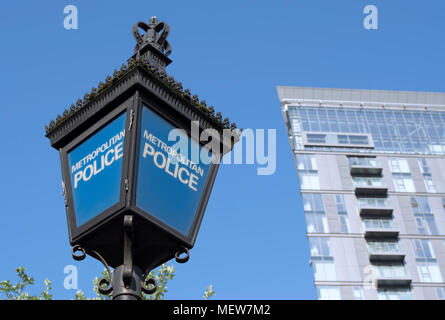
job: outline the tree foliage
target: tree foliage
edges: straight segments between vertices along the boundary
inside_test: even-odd
[[[2,281],[0,283],[0,293],[5,296],[9,300],[51,300],[53,296],[50,292],[51,288],[51,282],[46,278],[44,282],[45,286],[45,289],[40,295],[34,296],[25,291],[26,287],[34,285],[35,279],[26,274],[24,266],[16,269],[17,274],[19,281],[15,284],[11,284],[10,280]]]
[[[15,300],[52,300],[53,296],[50,292],[52,288],[51,283],[47,278],[44,282],[45,290],[40,293],[40,295],[30,295],[25,289],[35,284],[35,280],[26,273],[24,266],[16,269],[19,280],[16,284],[11,284],[10,280],[2,281],[0,283],[0,299]],[[142,294],[144,300],[163,300],[167,291],[167,285],[168,281],[173,279],[175,275],[175,270],[173,266],[164,264],[156,271],[151,271],[147,277],[148,278],[153,278],[156,280],[157,288],[156,292],[150,295]],[[111,295],[104,295],[99,292],[99,282],[100,278],[96,277],[93,281],[93,288],[96,296],[92,298],[87,298],[82,290],[77,291],[74,297],[75,300],[111,300]],[[207,300],[215,294],[211,285],[206,288],[203,298]],[[101,272],[101,277],[111,280],[106,270]]]
[[[213,290],[213,286],[211,285],[209,285],[206,289],[204,293],[203,298],[206,300],[208,300],[210,297],[215,296],[215,291]]]

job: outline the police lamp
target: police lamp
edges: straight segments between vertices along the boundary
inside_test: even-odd
[[[88,254],[104,263],[110,273],[110,267],[115,268],[112,282],[102,278],[99,289],[104,293],[113,293],[113,299],[141,299],[141,291],[151,293],[154,289],[153,279],[144,279],[151,270],[173,258],[180,262],[188,261],[189,251],[194,245],[218,170],[219,162],[215,160],[231,150],[233,146],[239,139],[240,131],[219,113],[215,114],[213,107],[208,107],[187,89],[183,91],[182,84],[166,73],[165,67],[172,62],[168,57],[172,50],[167,40],[169,26],[153,17],[148,23],[140,22],[133,27],[133,34],[136,40],[134,54],[125,64],[88,93],[46,126],[46,135],[52,146],[60,152],[64,195],[67,217],[70,243],[73,247],[73,257],[79,261]],[[212,149],[199,138],[211,132]]]

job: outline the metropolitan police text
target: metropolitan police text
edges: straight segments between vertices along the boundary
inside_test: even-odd
[[[72,174],[74,174],[74,188],[77,188],[79,181],[83,181],[87,182],[94,176],[98,174],[113,163],[119,159],[123,156],[123,141],[125,134],[125,130],[123,130],[114,136],[108,141],[96,149],[72,166]],[[79,171],[78,170],[82,169],[86,164],[86,166],[83,170]]]
[[[197,186],[199,182],[199,176],[203,177],[204,171],[201,167],[196,164],[152,134],[145,130],[144,133],[144,138],[148,140],[150,143],[146,142],[144,146],[143,155],[144,160],[147,156],[151,156],[156,167],[164,171],[191,189],[197,192]],[[154,150],[156,146],[158,150]]]

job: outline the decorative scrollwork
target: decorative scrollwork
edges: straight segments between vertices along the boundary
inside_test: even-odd
[[[101,294],[108,295],[113,291],[113,288],[110,280],[106,278],[100,278],[98,284],[98,290]]]
[[[75,245],[72,249],[72,256],[74,260],[79,261],[84,260],[87,254],[91,255],[97,259],[102,262],[102,263],[106,269],[108,274],[108,278],[100,278],[98,286],[99,292],[103,294],[108,294],[112,292],[112,284],[110,280],[112,276],[111,270],[109,266],[101,254],[94,250],[86,250],[80,245]],[[80,252],[80,254],[77,253]]]
[[[72,249],[72,255],[73,259],[77,261],[81,261],[85,259],[86,255],[86,251],[79,245],[75,245]],[[81,252],[81,254],[77,254],[77,252]]]
[[[156,292],[157,288],[157,284],[155,279],[153,278],[148,278],[150,279],[145,279],[142,283],[142,291],[146,294],[152,294]]]
[[[188,248],[184,247],[182,247],[175,255],[175,259],[177,263],[185,263],[189,260],[190,256],[190,254]],[[185,256],[181,256],[184,254],[185,254]]]

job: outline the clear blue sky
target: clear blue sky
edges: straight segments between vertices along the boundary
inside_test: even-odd
[[[257,176],[255,165],[224,166],[220,169],[195,247],[191,252],[191,259],[186,265],[176,265],[176,278],[168,286],[167,299],[201,299],[206,285],[213,284],[218,299],[315,299],[303,214],[298,209],[297,177],[276,93],[276,85],[430,91],[445,91],[444,35],[445,25],[445,4],[442,0],[412,1],[339,0],[261,1],[246,0],[238,1],[24,1],[1,1],[0,7],[1,115],[0,133],[3,137],[0,154],[1,179],[0,188],[0,279],[15,279],[15,267],[23,265],[36,278],[38,289],[43,289],[43,280],[47,277],[52,280],[56,299],[74,298],[75,291],[63,288],[63,270],[66,265],[76,265],[79,271],[79,286],[89,296],[93,296],[91,280],[102,270],[101,264],[91,258],[76,263],[71,257],[63,200],[61,196],[61,173],[58,153],[44,136],[44,125],[120,66],[132,54],[134,45],[131,28],[136,21],[147,21],[153,14],[171,25],[172,64],[168,68],[169,73],[243,128],[277,128],[277,170],[273,176]],[[79,11],[79,29],[67,31],[63,27],[63,7],[69,4],[76,5]],[[370,31],[363,28],[363,9],[370,3],[379,8],[379,29]]]

